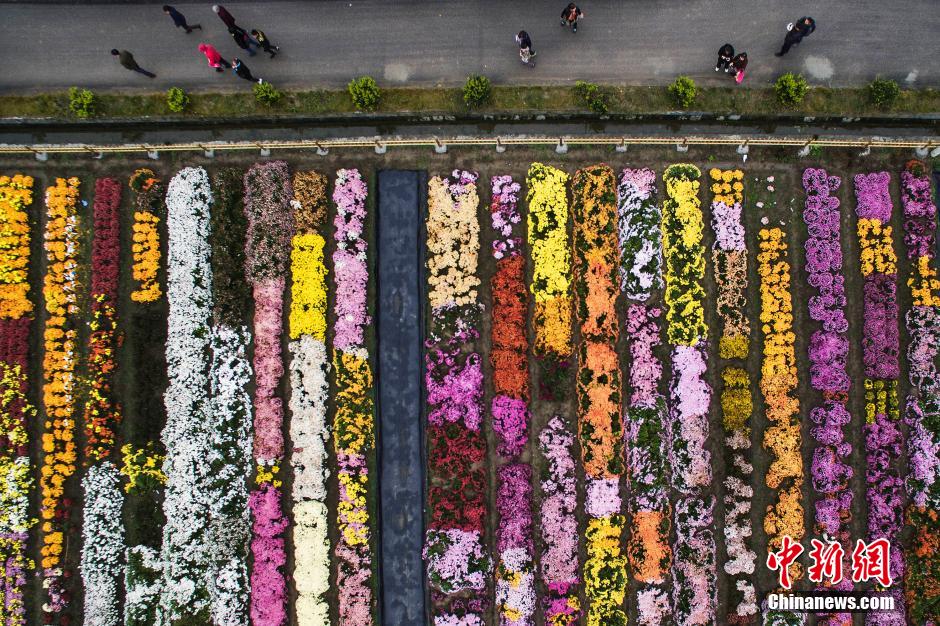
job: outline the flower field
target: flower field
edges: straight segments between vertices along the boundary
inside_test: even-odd
[[[424,562],[425,622],[432,626],[704,626],[808,623],[805,614],[769,609],[764,598],[781,585],[767,558],[792,539],[807,549],[787,570],[796,590],[885,591],[895,609],[861,616],[837,612],[814,614],[813,623],[935,626],[940,620],[940,281],[938,273],[937,202],[930,165],[895,154],[867,164],[850,159],[801,163],[688,158],[684,163],[661,151],[647,159],[561,157],[548,163],[534,154],[499,159],[447,155],[431,161],[421,212],[421,265],[411,269],[424,306],[408,318],[421,325],[420,373],[424,498],[409,504],[423,521],[422,545],[407,547]],[[325,159],[293,154],[280,159],[171,166],[10,164],[0,181],[0,626],[367,626],[383,624],[384,580],[397,574],[384,565],[382,447],[379,356],[384,344],[376,329],[379,208],[377,174],[395,158],[346,155]],[[888,539],[890,583],[851,580],[856,540]],[[818,582],[812,574],[811,540],[841,542],[843,580]]]

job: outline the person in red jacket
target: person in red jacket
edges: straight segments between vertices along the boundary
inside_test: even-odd
[[[744,75],[748,62],[748,57],[746,52],[742,52],[735,56],[731,63],[731,71],[737,83],[741,83],[743,81]]]
[[[209,66],[214,68],[218,72],[223,72],[225,68],[230,66],[230,63],[222,57],[216,48],[210,44],[202,43],[198,46],[199,51],[203,53],[207,59]]]

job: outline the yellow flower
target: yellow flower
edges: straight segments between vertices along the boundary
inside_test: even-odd
[[[324,251],[325,240],[321,235],[314,233],[295,235],[292,242],[291,261],[292,282],[289,321],[290,337],[295,340],[306,333],[321,341],[325,341],[327,296],[326,285],[327,270],[324,264]]]
[[[335,396],[336,412],[334,423],[334,439],[337,450],[350,454],[363,454],[374,446],[374,403],[372,395],[373,375],[368,361],[353,353],[334,352],[333,361],[336,374],[337,391]]]
[[[763,525],[772,545],[778,545],[784,534],[798,541],[804,534],[801,488],[804,476],[801,452],[801,426],[799,418],[799,400],[792,396],[798,384],[794,344],[792,302],[790,291],[790,265],[787,259],[787,246],[783,231],[779,228],[759,230],[758,274],[761,278],[760,288],[761,304],[760,318],[763,324],[763,356],[760,385],[766,407],[766,415],[770,425],[764,432],[763,446],[773,454],[771,464],[764,480],[769,488],[781,490],[768,509]]]
[[[861,218],[858,222],[857,230],[861,249],[860,256],[862,275],[867,276],[873,273],[896,274],[897,258],[892,246],[892,227],[883,225],[879,219]]]
[[[154,488],[159,485],[166,483],[167,478],[162,469],[165,456],[155,452],[153,442],[144,447],[136,447],[131,444],[125,444],[121,449],[123,460],[123,465],[120,472],[128,480],[123,489],[128,493],[143,493]]]
[[[568,232],[569,211],[566,190],[568,176],[560,170],[534,162],[528,171],[527,178],[529,211],[527,219],[528,237],[533,265],[533,275],[530,289],[536,303],[535,328],[535,348],[537,352],[564,356],[570,352],[571,330],[571,304],[570,293],[571,267]]]
[[[588,557],[584,565],[585,592],[588,599],[589,610],[587,623],[592,626],[604,626],[613,616],[626,622],[626,615],[620,607],[624,604],[627,588],[627,560],[620,549],[625,517],[615,514],[606,517],[589,519],[585,537]]]
[[[13,177],[3,176],[0,180],[0,318],[17,319],[31,312],[33,306],[28,297],[29,286],[27,276],[30,253],[30,236],[29,219],[27,211],[32,202],[32,189],[33,181],[31,177],[17,174]]]
[[[134,231],[132,253],[133,258],[132,275],[138,285],[131,295],[132,301],[145,303],[155,301],[162,295],[158,280],[159,264],[161,258],[158,225],[160,219],[149,211],[136,211],[134,215],[135,221],[132,227]]]
[[[666,316],[668,341],[673,344],[694,345],[707,335],[703,304],[705,293],[701,283],[704,277],[705,261],[702,240],[704,225],[698,196],[700,171],[693,165],[679,164],[668,167],[663,175],[667,196],[663,204],[662,221],[665,290],[664,299],[668,308]]]

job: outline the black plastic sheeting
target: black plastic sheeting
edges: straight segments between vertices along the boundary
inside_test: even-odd
[[[377,215],[378,259],[378,357],[380,528],[380,584],[382,624],[386,626],[417,626],[426,623],[424,573],[422,560],[425,465],[425,448],[423,435],[424,371],[422,342],[424,290],[424,207],[426,203],[427,173],[418,171],[386,170],[378,173],[378,210]]]

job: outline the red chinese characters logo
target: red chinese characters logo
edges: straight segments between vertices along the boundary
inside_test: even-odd
[[[882,538],[867,543],[862,540],[858,540],[851,556],[851,580],[855,583],[862,583],[873,579],[885,588],[890,587],[892,580],[890,569],[890,542]],[[809,556],[812,563],[808,569],[808,577],[811,582],[818,584],[828,581],[831,585],[836,585],[843,580],[843,563],[846,552],[839,543],[830,541],[824,542],[812,538]],[[804,548],[787,536],[783,536],[780,551],[768,553],[767,568],[778,572],[779,584],[785,590],[791,589],[792,585],[789,568],[804,553]]]
[[[839,583],[843,578],[843,560],[845,553],[840,544],[836,542],[824,543],[812,538],[811,542],[812,548],[809,554],[812,564],[808,569],[808,577],[810,581],[819,584],[828,579],[834,585]]]
[[[886,588],[890,586],[892,582],[890,571],[890,544],[887,539],[881,538],[868,543],[858,540],[852,554],[852,582],[865,582],[872,579],[876,580],[881,586]]]
[[[803,553],[804,549],[799,543],[793,542],[789,536],[782,537],[781,549],[777,552],[769,552],[767,559],[767,568],[779,571],[779,583],[785,589],[789,590],[792,585],[789,570],[789,566],[794,563],[799,556]]]

